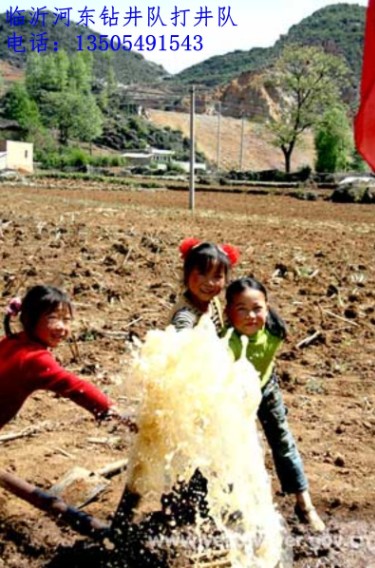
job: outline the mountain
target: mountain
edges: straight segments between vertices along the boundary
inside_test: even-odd
[[[201,151],[209,162],[216,165],[219,158],[220,170],[255,170],[283,169],[285,165],[282,152],[272,144],[270,133],[263,123],[235,118],[228,116],[221,116],[220,123],[220,151],[218,156],[218,117],[213,115],[197,114],[195,122],[196,148]],[[169,127],[172,131],[177,130],[182,132],[184,136],[188,138],[190,134],[190,118],[189,113],[148,109],[151,122],[160,128]],[[315,154],[313,136],[309,131],[302,135],[302,143],[297,146],[293,155],[293,170],[308,166],[314,167]]]
[[[6,22],[6,13],[0,14],[0,37],[5,38],[0,43],[0,59],[18,68],[24,67],[27,54],[31,52],[31,45],[30,40],[40,34],[44,33],[44,37],[48,39],[48,52],[52,52],[56,41],[59,51],[63,49],[69,53],[77,52],[78,45],[77,35],[81,34],[83,36],[93,35],[98,39],[100,34],[89,28],[79,26],[73,21],[68,27],[61,21],[54,25],[55,17],[52,12],[46,11],[47,15],[43,26],[42,20],[33,25],[26,21],[25,25],[11,26]],[[94,71],[97,78],[105,77],[110,63],[111,64],[118,82],[124,84],[139,83],[152,81],[157,83],[161,78],[169,75],[163,67],[147,60],[140,54],[132,51],[114,50],[101,51],[97,49],[91,52],[94,58]],[[22,38],[22,45],[17,47],[19,52],[8,48],[8,37],[13,37],[13,34]],[[84,48],[89,44],[85,41]],[[25,47],[25,52],[20,51]]]
[[[270,66],[287,44],[293,44],[321,46],[329,53],[342,56],[353,73],[352,82],[358,85],[360,76],[362,58],[365,18],[366,9],[361,5],[340,3],[324,7],[290,28],[287,34],[281,36],[271,48],[253,48],[248,51],[236,51],[223,55],[212,57],[183,71],[175,76],[179,80],[185,83],[200,85],[210,87],[227,83],[244,72],[257,72]]]
[[[196,113],[215,114],[219,104],[221,115],[237,117],[243,116],[255,120],[264,120],[272,116],[278,98],[265,79],[265,72],[272,64],[286,45],[291,44],[322,46],[326,51],[343,57],[352,71],[350,84],[345,91],[345,99],[352,107],[356,105],[361,67],[366,9],[362,6],[342,3],[324,7],[293,26],[269,48],[253,48],[248,51],[237,51],[210,58],[175,75],[168,74],[162,67],[147,61],[140,53],[108,50],[102,53],[98,50],[91,52],[95,59],[94,66],[97,78],[106,77],[108,65],[112,64],[117,79],[122,86],[121,95],[128,104],[140,105],[145,108],[155,108],[187,112],[190,108],[189,85],[196,84]],[[4,14],[0,15],[0,34],[4,37],[15,31],[24,37],[24,43],[30,49],[31,34],[46,32],[50,42],[58,42],[59,47],[69,52],[77,52],[77,24],[67,27],[60,22],[54,27],[54,15],[49,11],[45,28],[31,25],[10,28],[6,23]],[[0,44],[0,60],[22,68],[26,54],[15,53],[8,49],[6,41]],[[92,33],[97,39],[100,34],[84,28],[86,36]],[[83,33],[80,26],[78,33]]]

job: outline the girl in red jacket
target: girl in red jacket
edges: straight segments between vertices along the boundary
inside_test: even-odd
[[[37,390],[42,389],[52,391],[71,400],[89,411],[98,419],[110,417],[122,418],[109,398],[95,386],[67,371],[57,363],[50,351],[69,336],[72,317],[72,305],[67,295],[59,289],[51,286],[37,285],[29,290],[23,300],[15,299],[10,302],[4,320],[6,336],[0,340],[0,429],[14,418],[28,397]],[[10,325],[10,318],[19,314],[23,330],[19,333],[12,333]],[[122,420],[132,426],[126,419]]]

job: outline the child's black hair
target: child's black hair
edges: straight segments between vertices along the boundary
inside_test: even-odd
[[[268,301],[268,294],[264,285],[256,279],[252,277],[242,277],[230,283],[226,291],[226,302],[227,306],[230,306],[234,300],[235,296],[243,292],[247,289],[252,289],[260,291],[264,296],[266,301]],[[285,339],[287,335],[287,330],[285,322],[273,308],[268,308],[268,312],[266,322],[266,329],[273,335],[281,339]]]
[[[196,269],[202,274],[206,274],[210,270],[212,266],[217,264],[218,268],[223,268],[227,279],[230,268],[230,262],[229,258],[225,252],[215,244],[207,242],[203,242],[189,250],[184,260],[183,273],[183,281],[185,286],[187,286],[190,275],[193,270]]]
[[[51,313],[57,309],[60,303],[67,307],[72,316],[72,304],[67,294],[58,288],[46,285],[36,285],[28,290],[22,301],[20,313],[20,320],[25,332],[32,338],[35,328],[39,320],[42,315]],[[7,336],[10,337],[14,336],[10,326],[10,314],[6,314],[4,318],[4,329]]]

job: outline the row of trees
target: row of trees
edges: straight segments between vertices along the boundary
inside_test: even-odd
[[[267,75],[267,82],[278,95],[278,114],[271,119],[268,125],[272,133],[274,144],[283,152],[286,172],[290,172],[292,154],[303,133],[307,130],[313,130],[317,155],[315,167],[319,171],[333,172],[347,168],[349,160],[354,151],[352,129],[349,121],[350,111],[342,102],[349,71],[341,58],[331,55],[316,47],[287,46]],[[108,75],[104,83],[94,85],[93,72],[93,60],[91,52],[80,52],[70,55],[63,50],[43,56],[34,53],[27,59],[24,83],[14,83],[2,99],[3,113],[6,118],[15,119],[25,131],[28,139],[33,140],[38,151],[54,142],[50,133],[53,129],[57,134],[59,143],[66,146],[70,140],[75,139],[85,142],[90,142],[100,137],[103,131],[104,119],[108,113],[117,87],[112,68],[108,65]],[[105,127],[115,128],[119,124],[117,115]]]
[[[79,160],[83,159],[82,142],[95,142],[118,151],[128,148],[142,148],[150,145],[168,149],[174,149],[180,160],[188,156],[189,142],[180,132],[167,128],[161,129],[146,121],[143,117],[134,115],[136,105],[130,103],[119,88],[109,60],[105,79],[94,79],[92,54],[88,52],[80,52],[70,55],[61,49],[59,52],[44,55],[34,54],[27,58],[24,82],[15,82],[0,100],[0,110],[4,118],[16,120],[24,131],[24,139],[34,142],[36,158],[47,167],[57,167],[61,164],[69,164],[72,158]],[[70,152],[72,142],[76,146],[75,151]],[[197,151],[197,160],[205,158]],[[99,162],[90,158],[93,163]]]
[[[50,137],[49,133],[50,129],[55,129],[58,134],[58,140],[60,144],[67,145],[69,139],[77,139],[81,141],[90,142],[102,133],[103,117],[100,101],[93,93],[93,59],[88,52],[77,53],[69,56],[65,51],[42,56],[33,53],[27,60],[25,75],[25,81],[21,83],[14,83],[4,96],[2,102],[4,116],[17,121],[27,134],[27,137],[37,143],[44,145]]]

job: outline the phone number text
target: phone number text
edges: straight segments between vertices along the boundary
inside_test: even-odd
[[[126,35],[121,36],[115,35],[110,37],[107,35],[96,36],[91,34],[86,36],[80,35],[76,36],[77,42],[77,51],[85,51],[83,50],[93,51],[97,50],[102,51],[112,50],[113,51],[151,51],[155,50],[160,51],[176,51],[180,50],[187,51],[201,51],[203,48],[203,39],[201,35],[196,35],[192,36],[188,35],[184,36],[176,35],[138,35],[140,36]]]
[[[115,51],[151,51],[155,50],[162,51],[200,51],[204,48],[202,35],[150,35],[112,35],[114,36],[89,34],[76,36],[76,51],[106,51],[110,50]],[[37,52],[45,52],[51,49],[56,52],[60,50],[58,41],[50,41],[45,31],[39,34],[31,34],[31,38],[28,41],[30,51]],[[8,36],[8,49],[12,50],[17,53],[23,53],[27,51],[27,46],[25,46],[23,37],[14,33],[12,36]]]

